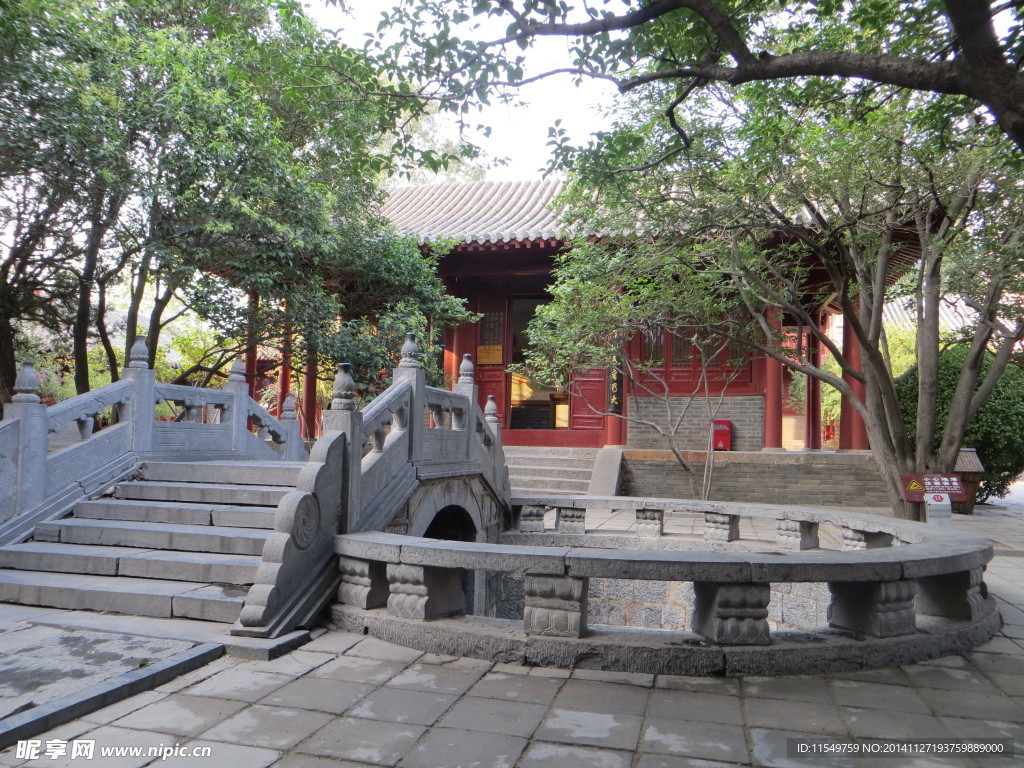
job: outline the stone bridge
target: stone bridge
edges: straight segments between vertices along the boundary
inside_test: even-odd
[[[156,384],[143,346],[135,346],[122,381],[49,408],[41,405],[33,365],[25,363],[0,433],[0,601],[224,622],[238,636],[274,638],[311,624],[330,603],[334,624],[426,650],[522,663],[692,674],[780,674],[901,664],[965,650],[988,640],[1001,624],[982,577],[993,552],[988,540],[955,536],[929,525],[827,509],[594,496],[512,497],[493,400],[481,411],[468,354],[452,391],[427,386],[414,337],[408,335],[390,387],[360,411],[350,365],[340,363],[320,436],[307,455],[290,398],[276,419],[251,399],[238,363],[221,390]],[[76,438],[62,446],[49,438],[71,427]],[[157,421],[156,404],[177,412],[172,421]],[[96,431],[93,422],[114,412],[113,424]]]
[[[24,363],[0,427],[0,567],[0,600],[29,604],[233,622],[231,634],[273,638],[311,621],[335,595],[340,577],[333,548],[336,534],[365,531],[386,531],[471,540],[493,539],[510,515],[510,491],[496,417],[481,412],[468,355],[453,392],[428,386],[413,335],[408,334],[391,386],[361,411],[356,408],[356,387],[348,364],[339,364],[330,408],[323,413],[323,433],[308,453],[300,436],[294,403],[289,396],[278,420],[251,398],[238,361],[221,390],[156,383],[144,343],[136,343],[121,381],[48,408],[41,403],[33,364]],[[172,420],[157,420],[157,405],[177,412]],[[57,442],[71,427],[70,444]],[[96,430],[97,420],[114,423]]]

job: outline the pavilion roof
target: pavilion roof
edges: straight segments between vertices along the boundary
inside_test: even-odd
[[[549,181],[445,183],[400,187],[390,191],[382,212],[401,233],[414,235],[421,244],[444,239],[467,243],[505,243],[514,241],[551,240],[561,236],[563,209],[553,204],[563,185],[561,180]]]

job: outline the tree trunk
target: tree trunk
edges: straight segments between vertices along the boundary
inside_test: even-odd
[[[177,287],[177,281],[169,278],[163,293],[155,297],[153,309],[150,314],[150,320],[147,338],[147,344],[149,351],[149,367],[154,369],[159,341],[162,328],[162,320],[164,311],[173,297]]]
[[[14,328],[9,317],[0,314],[0,404],[9,402],[14,394],[14,387],[17,374],[17,364],[14,346]]]
[[[106,301],[106,281],[98,283],[98,301],[96,321],[96,326],[107,360],[112,383],[119,381],[119,367],[118,360],[105,323]]]
[[[126,319],[125,360],[129,360],[130,350],[133,345],[138,334],[138,322],[141,306],[149,279],[152,256],[150,250],[146,249],[140,262],[132,288]]]

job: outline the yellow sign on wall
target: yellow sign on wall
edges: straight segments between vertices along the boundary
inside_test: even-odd
[[[476,364],[481,365],[499,365],[503,364],[503,347],[500,345],[477,346]]]

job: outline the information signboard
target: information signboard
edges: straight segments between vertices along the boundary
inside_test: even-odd
[[[965,501],[967,497],[958,475],[926,474],[916,474],[900,475],[904,498],[909,501],[919,502],[928,500],[927,495],[934,494],[947,494],[950,500],[959,502]]]

